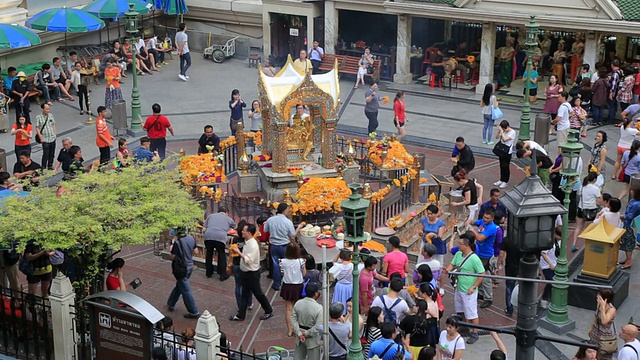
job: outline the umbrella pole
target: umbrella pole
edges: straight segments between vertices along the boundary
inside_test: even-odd
[[[107,42],[110,43],[110,31],[109,26],[110,28],[110,23],[109,21],[106,25],[107,33]]]
[[[119,17],[117,20],[118,30],[118,37],[120,40],[121,36],[120,21]]]

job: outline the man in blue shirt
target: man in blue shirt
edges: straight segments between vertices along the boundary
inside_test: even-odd
[[[532,69],[530,79],[529,90],[530,102],[534,102],[537,101],[538,81],[539,75],[536,69],[537,64],[534,62],[532,65]],[[523,81],[525,82],[525,86],[523,90],[523,95],[526,95],[526,83],[528,72],[526,69],[523,74]]]
[[[8,74],[9,75],[4,78],[4,90],[6,95],[10,95],[13,81],[17,79],[16,72],[17,71],[15,67],[9,67],[8,70]]]
[[[489,200],[481,205],[479,210],[478,219],[482,219],[485,213],[489,209],[493,209],[494,214],[500,212],[506,216],[507,210],[505,206],[501,203],[499,199],[501,195],[499,188],[492,188],[490,192],[490,200]]]
[[[156,150],[156,152],[150,152],[150,139],[147,137],[142,137],[140,140],[141,147],[133,151],[133,155],[136,162],[147,162],[156,161],[160,159],[159,155]]]
[[[372,358],[373,356],[377,356],[382,360],[396,360],[397,351],[404,352],[404,359],[407,360],[411,359],[411,350],[409,346],[409,336],[402,339],[402,345],[396,343],[394,340],[396,336],[396,324],[388,322],[381,324],[381,332],[382,338],[374,341],[371,345],[367,358]]]
[[[481,260],[483,265],[488,275],[489,271],[488,271],[491,259],[494,255],[494,244],[497,232],[497,226],[494,222],[495,211],[491,208],[486,210],[482,219],[478,220],[474,223],[475,226],[472,230],[476,238],[476,253]],[[492,305],[492,280],[485,277],[479,290],[479,295],[483,297],[484,302],[478,306],[481,308],[486,308]]]

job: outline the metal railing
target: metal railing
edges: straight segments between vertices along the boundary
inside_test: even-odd
[[[195,354],[195,347],[191,341],[191,345],[185,345],[192,339],[186,338],[182,335],[171,331],[158,329],[154,329],[153,334],[153,348],[157,348],[159,347],[163,349],[166,355],[168,360],[189,359],[192,357],[184,355],[188,354]]]
[[[74,353],[74,360],[91,360],[95,358],[95,350],[93,344],[91,335],[90,316],[89,310],[84,303],[80,302],[70,308],[71,313],[74,317],[73,326],[71,330],[73,333],[73,338],[75,342]]]
[[[412,181],[418,181],[418,179],[410,180],[410,181],[404,186],[392,186],[390,190],[381,201],[370,205],[371,207],[371,228],[374,229],[381,226],[386,226],[386,220],[407,211],[412,203]]]
[[[0,353],[20,359],[29,359],[48,360],[53,359],[53,338],[51,322],[51,308],[48,299],[21,291],[17,291],[6,288],[0,286],[0,297],[2,304],[0,311]]]

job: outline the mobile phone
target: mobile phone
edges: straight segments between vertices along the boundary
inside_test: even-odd
[[[458,231],[458,227],[456,224],[453,229],[453,232],[457,233]]]
[[[135,289],[142,285],[140,278],[135,278],[129,285],[134,289]]]

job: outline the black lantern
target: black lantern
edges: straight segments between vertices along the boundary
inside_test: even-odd
[[[567,209],[561,204],[543,184],[537,174],[535,154],[531,157],[531,175],[527,177],[513,189],[503,195],[500,199],[508,211],[508,237],[514,241],[522,252],[533,252],[551,248],[553,243],[555,228],[555,220],[558,215],[566,213]]]
[[[349,188],[353,191],[347,200],[344,200],[341,205],[344,214],[345,224],[345,241],[358,244],[367,240],[364,231],[366,216],[370,201],[362,198],[358,191],[363,185],[357,183],[353,184],[349,184]]]

